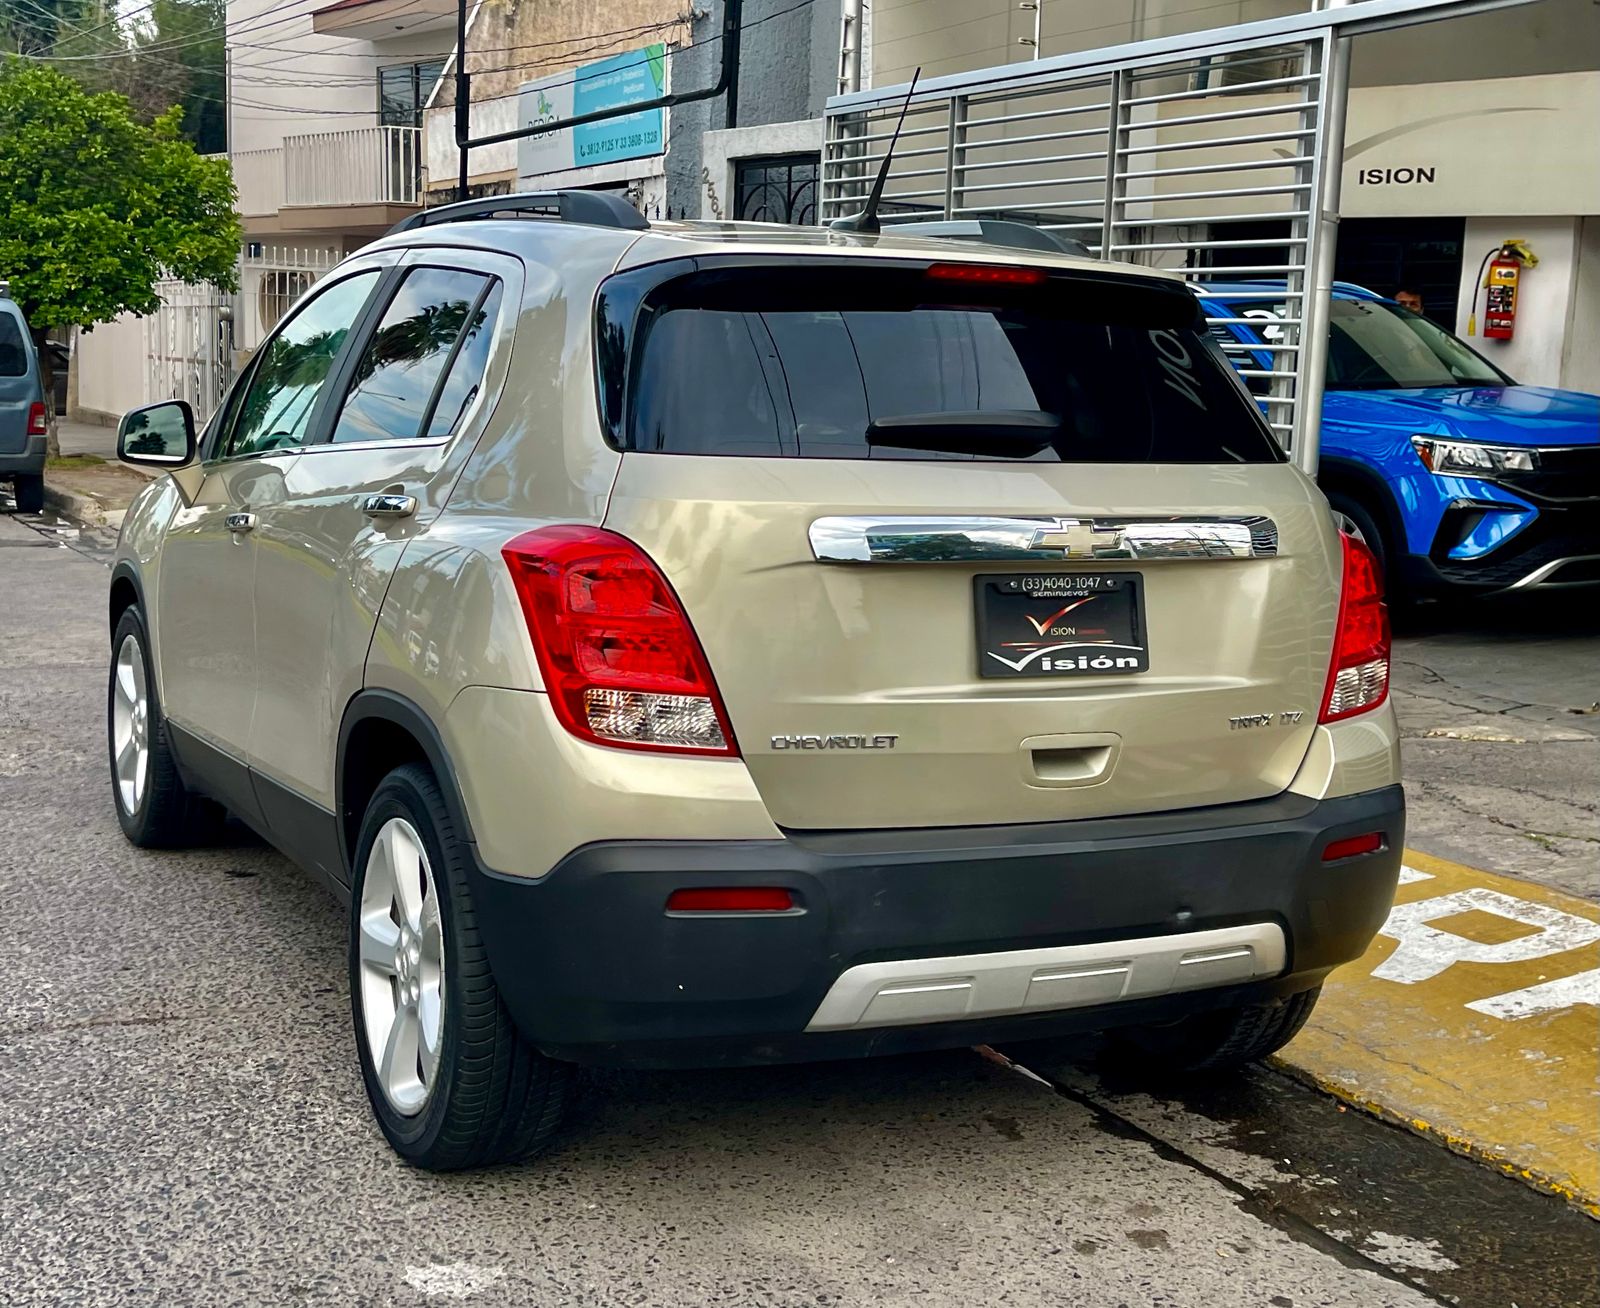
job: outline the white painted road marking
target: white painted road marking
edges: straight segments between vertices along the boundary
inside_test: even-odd
[[[409,1266],[404,1275],[405,1283],[428,1297],[463,1299],[487,1289],[504,1278],[504,1271],[498,1268],[478,1267],[465,1261],[451,1264],[432,1264],[425,1266]]]
[[[1399,941],[1399,948],[1371,973],[1376,977],[1411,985],[1435,977],[1457,962],[1496,963],[1527,962],[1600,942],[1600,924],[1546,905],[1516,898],[1482,886],[1394,907],[1380,932]],[[1429,926],[1428,922],[1473,910],[1484,911],[1540,930],[1533,934],[1502,942],[1484,943]]]
[[[1467,1008],[1505,1020],[1516,1020],[1583,1004],[1600,1007],[1600,967],[1574,975],[1553,979],[1516,991],[1467,1003]]]

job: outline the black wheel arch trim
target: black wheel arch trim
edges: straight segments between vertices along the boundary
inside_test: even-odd
[[[358,828],[361,815],[348,813],[345,792],[348,744],[355,728],[366,721],[381,720],[403,728],[418,742],[439,784],[453,824],[467,842],[476,843],[455,770],[440,731],[424,709],[400,693],[369,687],[357,692],[348,703],[341,721],[337,741],[335,784],[335,800],[338,817],[340,853],[346,869],[353,869],[355,851],[351,844],[349,819],[354,817]]]
[[[1320,460],[1318,481],[1325,494],[1351,493],[1346,489],[1355,483],[1358,498],[1379,516],[1379,526],[1386,532],[1391,568],[1402,558],[1411,553],[1400,511],[1389,484],[1380,474],[1361,462],[1337,456],[1325,456]]]
[[[145,596],[141,578],[137,568],[125,558],[117,562],[113,567],[107,593],[108,601],[118,582],[125,581],[131,586],[135,596],[134,601],[145,615],[147,625],[149,620],[149,612],[145,602]],[[114,632],[116,618],[107,611]]]

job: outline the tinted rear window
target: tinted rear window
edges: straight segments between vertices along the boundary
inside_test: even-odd
[[[918,267],[705,268],[645,289],[608,282],[600,305],[602,400],[615,443],[629,449],[670,453],[814,458],[985,459],[982,438],[961,454],[869,443],[868,425],[887,418],[946,413],[1041,412],[1060,417],[1057,435],[1031,459],[1070,462],[1230,463],[1279,461],[1282,454],[1204,326],[1192,297],[1181,288],[1092,276],[1053,276],[1042,285],[997,287],[945,281]]]
[[[28,358],[21,325],[17,319],[7,312],[0,312],[0,376],[18,377],[26,375]]]

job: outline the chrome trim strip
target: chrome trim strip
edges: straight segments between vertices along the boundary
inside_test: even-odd
[[[810,1031],[896,1026],[1082,1007],[1246,981],[1281,974],[1287,963],[1285,935],[1276,923],[1256,923],[1203,931],[1026,950],[869,963],[849,968],[834,982],[806,1027]]]
[[[1568,582],[1545,580],[1560,569],[1570,564],[1588,562],[1600,562],[1600,555],[1581,555],[1561,558],[1541,566],[1511,586],[1508,590],[1577,588],[1592,586],[1598,583],[1591,580]]]
[[[823,517],[812,522],[808,535],[815,559],[833,563],[903,562],[1059,562],[1065,560],[1232,559],[1274,557],[1278,551],[1278,530],[1272,519],[1264,516],[1111,518],[966,516],[938,517],[894,515]]]

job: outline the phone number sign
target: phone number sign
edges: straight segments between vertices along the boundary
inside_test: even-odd
[[[595,112],[651,101],[665,93],[665,45],[658,43],[586,64],[524,84],[519,91],[519,126],[530,129]],[[518,141],[518,170],[520,178],[663,154],[665,150],[665,113],[659,108],[624,114],[572,128],[537,132]]]

